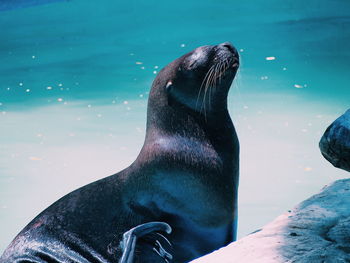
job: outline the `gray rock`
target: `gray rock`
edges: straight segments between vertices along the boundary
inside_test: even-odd
[[[325,158],[336,167],[343,169],[350,172],[350,109],[337,119],[328,127],[320,141],[319,145],[322,153]]]
[[[293,210],[283,214],[257,232],[241,239],[213,253],[193,261],[191,263],[212,263],[216,262],[225,263],[234,263],[238,262],[243,263],[293,263],[331,263],[350,262],[350,178],[337,181],[326,187],[319,193],[306,200],[294,208]]]

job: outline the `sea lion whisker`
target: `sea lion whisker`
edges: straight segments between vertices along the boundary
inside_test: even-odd
[[[206,100],[205,102],[206,94],[207,90],[211,88],[210,87],[214,84],[213,82],[215,79],[217,69],[217,65],[215,65],[213,69],[213,71],[208,78],[207,84],[205,89],[204,100],[203,98],[204,109],[205,111]],[[209,98],[209,102],[208,100],[209,108],[210,110],[210,97]],[[210,92],[209,95],[210,96]]]
[[[218,77],[220,74],[221,62],[219,62],[215,67],[215,71],[213,76],[211,80],[211,82],[209,86],[209,102],[208,100],[209,109],[211,109],[211,96],[212,90],[216,88]]]
[[[224,75],[228,68],[229,64],[229,59],[225,59],[223,62],[223,69],[221,75],[221,77]]]
[[[204,87],[204,91],[203,100],[200,108],[200,112],[201,114],[203,109],[204,111],[204,116],[205,114],[205,105],[203,104],[205,100],[207,87],[208,80],[212,74],[213,70],[213,67],[211,67],[207,74],[208,78],[207,76]],[[197,98],[199,99],[200,93],[199,93]],[[202,90],[202,87],[201,88]],[[198,103],[198,100],[197,101]]]
[[[210,71],[205,83],[204,92],[204,93],[201,109],[204,108],[204,112],[205,110],[205,102],[206,92],[208,88],[208,87],[210,84],[212,77],[215,72],[215,65],[213,65],[210,69]]]
[[[196,102],[196,107],[195,105],[196,109],[199,101],[200,96],[203,86],[203,85],[207,80],[209,75],[213,69],[214,65],[208,70],[208,71],[203,79],[202,83],[201,84],[197,97]]]
[[[223,69],[221,75],[221,77],[222,79],[225,74],[228,68],[228,62],[229,64],[228,59],[226,59],[223,63]]]
[[[204,94],[203,99],[202,106],[204,110],[204,113],[205,121],[207,121],[206,114],[206,96],[209,85],[206,85],[204,90]]]
[[[222,61],[224,62],[221,62],[220,68],[219,79],[219,83],[221,83],[223,72],[225,72],[225,62],[227,60]]]
[[[216,64],[215,70],[215,74],[213,80],[213,85],[215,85],[215,82],[219,75],[219,70],[220,62]]]
[[[218,67],[216,64],[214,71],[214,75],[212,79],[212,83],[211,82],[209,86],[208,84],[209,94],[209,98],[208,102],[209,110],[211,110],[211,95],[213,87],[214,82],[213,81],[214,81],[216,77],[217,67]]]

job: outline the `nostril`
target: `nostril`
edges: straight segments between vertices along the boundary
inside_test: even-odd
[[[232,46],[228,44],[225,44],[224,47],[225,47],[231,51],[233,54],[234,52],[234,50]]]
[[[221,44],[221,46],[226,48],[234,54],[236,54],[236,51],[232,44],[228,42],[225,42]]]

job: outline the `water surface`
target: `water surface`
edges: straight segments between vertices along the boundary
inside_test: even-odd
[[[241,143],[241,162],[239,235],[243,236],[256,229],[335,179],[347,177],[347,173],[332,167],[320,156],[317,143],[328,124],[350,107],[349,69],[350,47],[350,2],[345,0],[279,1],[208,1],[118,1],[107,0],[101,1],[17,1],[2,1],[0,8],[1,39],[0,44],[0,185],[0,252],[31,219],[47,206],[70,191],[90,182],[112,174],[127,166],[135,159],[142,145],[145,130],[146,106],[149,88],[157,72],[170,61],[198,46],[231,41],[240,52],[242,65],[229,97],[229,106]]]

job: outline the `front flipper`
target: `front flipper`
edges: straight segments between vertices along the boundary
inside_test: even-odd
[[[161,222],[150,222],[143,224],[139,225],[131,229],[123,234],[123,240],[121,243],[121,245],[123,252],[120,263],[133,263],[134,256],[136,244],[137,239],[144,236],[152,233],[161,231],[170,234],[172,231],[171,227],[167,223]],[[172,258],[172,255],[167,252],[162,246],[160,242],[156,239],[156,245],[153,249],[159,256],[163,258],[165,262],[169,262]],[[159,233],[155,233],[159,236],[164,239],[170,244],[166,237],[165,237]]]

